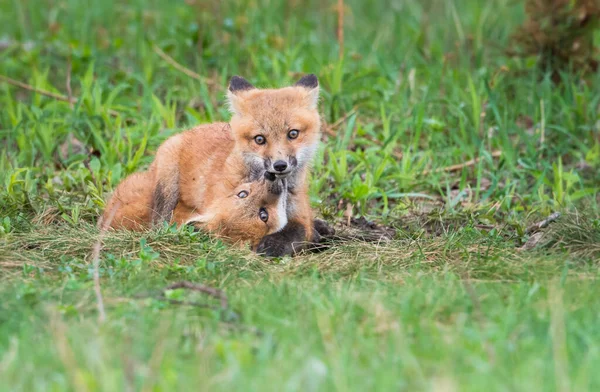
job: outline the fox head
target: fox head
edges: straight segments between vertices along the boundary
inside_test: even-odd
[[[238,242],[250,242],[253,249],[257,246],[259,241],[265,236],[280,231],[287,223],[286,205],[287,199],[287,189],[285,180],[279,179],[271,181],[264,178],[261,180],[242,184],[235,187],[225,198],[217,200],[208,207],[206,213],[192,217],[184,223],[195,223],[199,226],[220,236]]]
[[[228,99],[233,116],[230,122],[236,149],[242,154],[246,167],[250,173],[269,173],[270,178],[284,178],[306,167],[310,162],[317,148],[320,137],[320,118],[317,108],[319,89],[317,77],[311,74],[301,78],[295,85],[278,89],[258,89],[241,77],[235,76],[231,79],[228,91]]]

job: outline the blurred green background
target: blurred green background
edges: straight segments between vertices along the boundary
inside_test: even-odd
[[[594,12],[595,1],[538,0],[545,8],[576,7],[553,28],[553,17],[540,17],[541,31],[555,31],[559,39],[519,28],[537,14],[524,11],[537,1],[491,0],[353,1],[222,1],[0,0],[0,277],[0,390],[435,390],[597,390],[599,386],[598,299],[600,148],[600,76],[575,61],[555,71],[540,68],[546,46],[515,57],[525,36],[565,49],[599,41],[599,32],[586,27],[586,33],[563,27],[585,23],[582,3]],[[228,120],[224,93],[229,78],[238,73],[260,88],[289,85],[306,73],[318,74],[322,93],[323,142],[313,166],[311,196],[316,213],[335,223],[360,215],[397,229],[393,240],[383,243],[342,243],[323,253],[269,261],[235,250],[202,234],[166,227],[142,233],[108,233],[105,240],[99,268],[108,320],[98,323],[90,252],[98,234],[95,224],[112,190],[127,174],[146,168],[160,143],[173,134],[198,123]],[[185,279],[223,288],[230,297],[230,310],[178,305],[172,301],[208,301],[178,289],[159,296],[162,286]],[[557,210],[563,217],[538,234],[527,228]]]

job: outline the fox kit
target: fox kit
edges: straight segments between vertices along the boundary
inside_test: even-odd
[[[242,184],[232,189],[229,184],[221,184],[220,189],[214,192],[220,196],[206,202],[202,214],[179,203],[173,213],[173,221],[184,224],[192,223],[231,241],[243,243],[250,243],[252,249],[256,250],[261,239],[282,229],[287,223],[286,209],[287,197],[287,191],[285,180],[278,180],[272,181],[265,179]]]
[[[308,169],[320,139],[320,119],[317,108],[319,89],[316,75],[307,75],[299,80],[295,85],[278,89],[258,89],[241,77],[233,77],[229,85],[228,98],[232,115],[231,122],[203,125],[168,139],[159,149],[153,165],[155,190],[152,199],[152,223],[169,220],[174,212],[204,205],[207,193],[221,182],[232,183],[242,178],[246,181],[253,181],[264,176],[272,181],[286,179],[287,196],[286,207],[287,225],[279,232],[266,236],[257,247],[257,251],[268,256],[280,256],[293,253],[300,249],[300,245],[314,240],[318,235],[313,229],[313,217],[309,202],[307,177]]]
[[[201,211],[180,205],[175,209],[171,222],[179,224],[193,224],[231,242],[242,244],[250,243],[253,251],[264,236],[276,232],[286,225],[287,221],[285,212],[286,196],[285,180],[271,181],[264,179],[258,181],[231,186],[230,184],[221,184],[217,189],[213,189],[214,198],[208,199]],[[104,212],[103,220],[108,219],[108,214],[114,214],[110,227],[132,230],[140,230],[150,226],[152,213],[151,209],[153,192],[154,173],[149,172],[135,173],[128,177],[117,187]]]

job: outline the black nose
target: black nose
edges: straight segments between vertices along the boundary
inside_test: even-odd
[[[273,167],[274,169],[279,172],[282,172],[286,170],[288,166],[287,162],[281,160],[274,162]]]

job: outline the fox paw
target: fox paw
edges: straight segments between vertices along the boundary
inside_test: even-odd
[[[281,257],[290,255],[294,255],[298,250],[294,248],[294,244],[284,237],[271,235],[262,239],[258,246],[256,250],[257,253],[266,257]]]
[[[284,229],[276,233],[267,236],[262,239],[257,247],[256,252],[267,257],[281,257],[289,255],[293,255],[301,251],[306,246],[306,233],[304,227],[295,223],[287,225]]]
[[[332,238],[335,234],[335,229],[325,221],[320,219],[314,219],[313,224],[313,236],[312,243],[318,243],[324,240]]]
[[[315,219],[313,222],[313,234],[310,242],[305,240],[305,232],[304,228],[298,225],[292,225],[285,228],[281,231],[270,235],[263,238],[256,249],[257,253],[267,257],[281,257],[290,255],[294,255],[304,250],[309,251],[318,251],[326,249],[325,245],[319,244],[322,242],[333,237],[335,233],[333,227],[323,220]]]

